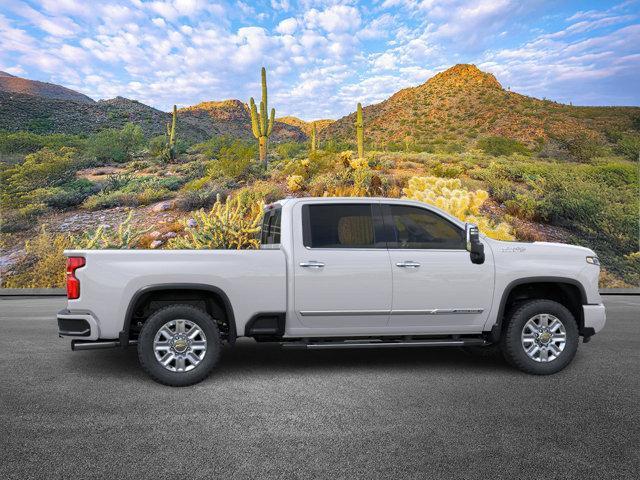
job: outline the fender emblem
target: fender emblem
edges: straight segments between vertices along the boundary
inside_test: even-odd
[[[521,253],[526,251],[526,247],[515,246],[513,247],[503,247],[500,252],[507,253]]]

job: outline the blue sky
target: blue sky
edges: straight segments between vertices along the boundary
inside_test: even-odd
[[[98,99],[125,96],[167,111],[174,102],[182,107],[203,101],[236,98],[243,100],[259,95],[259,67],[267,66],[271,107],[275,107],[278,115],[295,115],[304,119],[336,118],[352,111],[359,100],[366,105],[383,100],[399,89],[421,83],[436,73],[458,63],[473,63],[495,75],[504,87],[525,94],[580,105],[640,105],[640,6],[638,1],[452,0],[375,0],[368,2],[309,0],[216,1],[184,0],[145,1],[121,0],[95,2],[76,0],[0,0],[0,70],[24,77],[61,84]]]

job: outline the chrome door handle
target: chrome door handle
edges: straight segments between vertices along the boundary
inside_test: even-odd
[[[299,263],[300,268],[301,267],[308,268],[321,268],[325,266],[326,265],[322,262],[317,261],[313,260],[311,260],[307,262],[303,262]]]
[[[411,261],[403,261],[405,262],[400,262],[396,263],[397,268],[398,267],[405,268],[417,268],[421,266],[421,264],[417,262]]]

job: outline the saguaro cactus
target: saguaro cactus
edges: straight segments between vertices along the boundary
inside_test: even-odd
[[[262,92],[262,99],[260,103],[260,110],[259,114],[253,97],[250,98],[250,111],[253,136],[259,141],[259,151],[260,161],[267,167],[267,145],[268,139],[271,134],[273,127],[275,115],[275,109],[272,107],[269,119],[267,116],[268,105],[267,104],[267,94],[266,71],[263,66],[261,70]]]
[[[166,137],[167,145],[166,143],[167,156],[170,161],[174,161],[177,155],[176,142],[176,133],[175,133],[177,117],[177,108],[175,104],[173,107],[172,120],[166,124]]]
[[[362,160],[364,157],[364,141],[363,122],[362,107],[360,102],[357,105],[356,122],[355,122],[357,138],[358,158]]]
[[[315,152],[317,148],[317,134],[316,123],[312,121],[311,132],[311,137],[310,142],[311,140],[310,148],[311,152]]]

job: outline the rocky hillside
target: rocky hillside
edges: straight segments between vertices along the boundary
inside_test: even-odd
[[[171,115],[139,102],[121,97],[97,102],[82,94],[61,86],[14,77],[4,72],[0,72],[0,130],[16,131],[25,130],[40,133],[90,134],[108,128],[120,128],[129,121],[140,126],[147,137],[164,134],[166,123],[170,121]],[[247,105],[238,100],[204,102],[197,105],[180,109],[177,127],[179,137],[192,143],[205,140],[214,135],[225,135],[246,139],[252,139],[250,116]],[[307,139],[304,130],[297,126],[277,121],[271,139],[276,142],[294,140],[301,141]]]
[[[94,100],[83,94],[59,85],[22,78],[11,75],[5,72],[0,71],[0,92],[4,92],[10,94],[27,94],[49,99],[74,101],[75,102],[92,104]]]
[[[294,116],[283,116],[275,120],[298,128],[302,130],[306,135],[310,135],[313,122],[315,123],[317,132],[321,131],[335,121],[330,119],[325,119],[315,120],[311,122],[305,121]]]
[[[49,98],[26,94],[0,92],[0,130],[18,131],[25,130],[41,133],[89,134],[108,128],[120,128],[129,121],[139,125],[147,137],[164,134],[166,122],[170,121],[171,115],[138,102],[121,97],[89,103]],[[208,138],[207,132],[186,120],[178,125],[178,132],[182,138],[198,141]]]
[[[239,100],[232,100],[203,102],[193,106],[183,108],[178,110],[179,118],[188,120],[190,124],[196,125],[200,129],[207,131],[209,136],[214,135],[226,135],[249,140],[253,138],[251,127],[250,113],[247,105]],[[306,137],[305,132],[299,127],[276,120],[271,139],[276,142],[289,141],[303,141]]]
[[[376,145],[383,145],[393,142],[412,142],[424,144],[439,140],[454,140],[469,143],[481,136],[503,136],[518,140],[531,146],[552,137],[563,137],[582,133],[590,137],[603,139],[605,129],[629,130],[640,116],[640,107],[575,107],[525,96],[504,89],[493,75],[480,71],[475,65],[459,64],[433,77],[421,85],[399,91],[383,102],[365,107],[363,111],[366,141]],[[354,142],[355,112],[336,121],[321,132],[321,138],[333,138]]]

